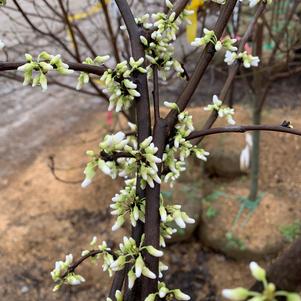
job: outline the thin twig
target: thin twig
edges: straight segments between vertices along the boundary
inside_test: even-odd
[[[186,138],[189,140],[201,137],[218,134],[225,133],[244,133],[250,131],[266,131],[279,132],[286,133],[294,135],[301,136],[301,132],[300,130],[292,129],[292,128],[280,125],[237,125],[235,126],[220,127],[214,128],[206,129],[199,131],[194,131]]]

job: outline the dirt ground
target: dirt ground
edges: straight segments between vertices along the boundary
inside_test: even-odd
[[[83,177],[82,172],[86,160],[84,152],[88,149],[95,149],[104,131],[102,129],[106,117],[103,113],[95,112],[84,118],[67,134],[62,135],[37,156],[34,162],[23,168],[19,168],[9,177],[0,192],[0,257],[0,299],[9,301],[70,300],[104,300],[111,280],[101,270],[101,264],[95,265],[87,262],[78,271],[87,279],[86,283],[79,287],[65,288],[59,293],[52,293],[52,283],[49,274],[56,260],[63,259],[66,254],[73,253],[77,258],[82,250],[86,248],[94,234],[101,240],[107,240],[114,246],[127,231],[126,227],[113,235],[110,229],[113,222],[108,210],[111,198],[121,185],[117,182],[112,182],[110,178],[100,175],[88,189],[82,189],[79,184]],[[240,285],[249,285],[253,282],[248,273],[247,262],[243,260],[235,261],[205,245],[196,233],[188,242],[174,244],[168,248],[165,262],[171,264],[166,280],[170,285],[179,287],[191,295],[193,300],[217,300],[222,288]],[[263,133],[262,138],[262,154],[261,167],[264,171],[260,179],[260,190],[276,195],[282,200],[281,213],[284,219],[288,212],[294,212],[293,217],[300,220],[301,205],[299,201],[301,192],[300,185],[300,138],[283,134],[273,134]],[[209,194],[223,186],[228,186],[233,194],[233,187],[248,188],[248,176],[229,180],[217,178],[208,179],[204,176],[204,193]],[[244,143],[244,135],[235,135],[205,138],[204,144],[208,150],[217,145],[222,145],[227,152],[242,148]],[[296,128],[301,128],[300,109],[283,111],[276,109],[264,112],[264,120],[269,123],[278,124],[284,119],[291,120]],[[49,156],[54,156],[56,165],[57,176],[75,184],[66,184],[55,179],[49,168]],[[240,106],[238,123],[247,123],[249,119],[248,109]],[[206,113],[198,109],[194,109],[196,126]],[[260,230],[254,224],[248,231],[252,233]],[[227,207],[220,211],[220,216],[227,216]],[[261,261],[264,266],[268,263]],[[265,231],[264,226],[260,231]]]

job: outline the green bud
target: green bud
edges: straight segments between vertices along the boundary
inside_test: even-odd
[[[148,297],[144,300],[147,301],[155,301],[156,297],[156,294],[152,294],[148,295]]]
[[[260,281],[266,281],[266,273],[264,269],[259,266],[256,262],[251,262],[249,266],[253,277],[257,280]]]

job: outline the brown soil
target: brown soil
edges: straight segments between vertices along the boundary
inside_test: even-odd
[[[85,157],[85,149],[95,149],[102,134],[100,121],[103,115],[96,113],[86,120],[67,137],[61,137],[54,145],[38,156],[36,160],[25,169],[16,170],[14,175],[9,178],[7,184],[0,192],[0,252],[1,256],[0,267],[0,299],[9,301],[68,300],[104,300],[110,280],[101,270],[101,264],[95,266],[89,263],[84,264],[79,271],[88,280],[81,287],[67,288],[56,294],[51,293],[52,283],[49,274],[55,261],[64,258],[65,254],[72,253],[78,258],[81,250],[87,248],[92,237],[96,235],[102,240],[109,240],[113,246],[126,233],[125,229],[112,234],[111,227],[113,220],[108,210],[111,198],[121,185],[107,177],[99,175],[92,185],[87,189],[82,189],[79,184],[66,184],[55,180],[48,166],[48,155],[55,155],[59,178],[71,180],[81,180]],[[177,286],[192,295],[192,300],[214,300],[222,288],[240,285],[249,285],[251,281],[246,263],[231,260],[223,255],[214,253],[194,237],[190,242],[172,245],[167,251],[167,255],[164,261],[171,264],[166,281],[172,286]],[[298,137],[287,136],[283,134],[263,134],[261,167],[264,172],[260,178],[261,190],[275,195],[283,200],[284,216],[292,207],[296,215],[300,213],[301,204],[298,200],[301,192],[300,188],[299,159],[301,142]],[[227,152],[232,148],[243,148],[244,137],[237,135],[227,137],[223,134],[222,138],[212,137],[206,139],[205,144],[208,149],[216,145],[224,147]],[[286,112],[274,110],[264,114],[266,122],[279,124],[284,119],[292,120],[296,128],[301,128],[301,122],[298,122],[300,111]],[[248,183],[247,179],[224,182],[220,179],[212,179],[203,186],[207,194],[211,193],[219,185],[230,185],[230,187],[247,187]],[[249,122],[249,116],[245,108],[241,108],[238,121]],[[196,122],[206,115],[202,110],[194,110]],[[254,223],[250,232],[262,230]]]

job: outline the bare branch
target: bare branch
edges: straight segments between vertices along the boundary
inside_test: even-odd
[[[279,132],[286,133],[294,135],[301,136],[301,131],[299,130],[292,129],[292,128],[280,125],[238,125],[236,126],[220,127],[201,130],[202,131],[194,131],[186,138],[189,140],[201,137],[218,134],[225,133],[244,133],[250,131],[266,131]]]

